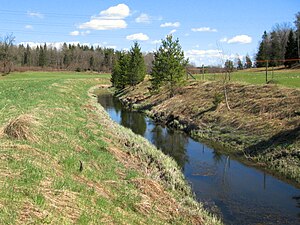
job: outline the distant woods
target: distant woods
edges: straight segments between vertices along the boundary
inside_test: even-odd
[[[299,44],[300,34],[300,12],[298,12],[295,17],[294,23],[295,27],[293,28],[289,23],[279,24],[275,25],[270,32],[263,32],[262,39],[259,45],[258,51],[256,55],[256,66],[259,67],[271,66],[279,66],[283,65],[287,67],[291,67],[298,62],[299,57],[300,58]]]
[[[11,34],[9,34],[0,39],[0,73],[5,74],[15,70],[19,71],[28,70],[64,70],[81,72],[82,71],[92,71],[110,73],[112,70],[115,59],[119,57],[122,53],[112,48],[109,48],[97,46],[92,46],[76,44],[69,44],[65,43],[59,47],[55,47],[50,44],[46,44],[34,46],[19,44],[21,45],[15,45],[15,37]],[[145,58],[145,60],[148,70],[151,65],[153,58],[153,54],[151,53],[141,55]]]

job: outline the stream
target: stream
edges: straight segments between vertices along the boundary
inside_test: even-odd
[[[157,124],[151,119],[139,112],[134,112],[124,108],[119,100],[113,97],[112,93],[102,93],[98,98],[99,103],[103,106],[113,120],[125,127],[129,128],[135,133],[144,137],[166,154],[174,158],[177,162],[196,196],[197,200],[203,203],[208,210],[221,216],[225,224],[240,224],[244,225],[249,224],[300,224],[300,190],[291,185],[255,168],[247,166],[229,156],[220,153],[200,142],[194,140],[182,132],[170,129]]]

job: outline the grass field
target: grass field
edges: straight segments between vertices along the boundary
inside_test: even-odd
[[[46,72],[27,72],[25,73],[16,73],[0,78],[0,224],[156,224],[177,224],[198,223],[200,212],[212,225],[218,222],[212,219],[188,196],[182,196],[175,190],[165,192],[168,186],[159,179],[158,171],[150,168],[147,162],[140,162],[137,158],[144,158],[142,154],[136,157],[121,151],[124,146],[122,140],[131,146],[144,146],[143,151],[149,149],[162,159],[162,164],[166,161],[173,172],[169,179],[176,181],[174,177],[178,177],[182,189],[190,190],[187,186],[182,188],[185,183],[182,175],[173,160],[154,149],[148,144],[142,145],[143,141],[123,140],[127,136],[136,139],[131,131],[124,130],[118,131],[118,126],[97,109],[88,94],[88,90],[97,84],[108,85],[110,74],[98,74]],[[130,161],[130,157],[140,165],[147,165],[143,170],[156,171],[156,180],[145,175],[140,168]],[[189,202],[190,208],[194,210],[192,218],[183,201]],[[118,139],[113,133],[119,133],[123,139]]]
[[[271,68],[268,72],[268,81],[283,86],[294,88],[300,88],[300,70],[283,70],[285,69],[278,70],[274,70],[273,73]],[[265,84],[266,82],[266,74],[264,70],[262,69],[247,69],[249,70],[245,70],[231,73],[231,81],[236,82],[246,83],[253,84]],[[217,73],[215,74],[207,73],[209,74],[204,74],[204,79],[202,74],[199,74],[195,75],[196,79],[201,80],[212,80],[210,81],[224,79],[224,74]]]

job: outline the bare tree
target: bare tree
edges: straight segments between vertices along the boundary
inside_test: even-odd
[[[8,74],[11,72],[13,64],[13,44],[15,40],[15,37],[12,35],[14,34],[9,34],[5,36],[4,37],[0,42],[0,62],[2,65],[2,71],[4,74]]]

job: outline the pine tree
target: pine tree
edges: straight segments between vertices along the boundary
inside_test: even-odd
[[[243,65],[241,60],[239,57],[237,60],[237,68],[238,70],[242,70],[243,69]]]
[[[113,65],[111,83],[112,81],[113,86],[117,88],[118,89],[123,89],[128,83],[128,75],[130,71],[129,66],[130,61],[130,57],[128,53],[126,52],[121,52],[119,57],[120,58],[115,60]]]
[[[264,33],[262,37],[262,40],[259,45],[259,49],[256,55],[256,66],[259,67],[263,67],[267,64],[266,63],[262,61],[269,60],[268,51],[268,35],[266,31],[264,31]]]
[[[133,86],[143,81],[145,77],[146,73],[146,68],[144,60],[139,44],[136,42],[135,42],[130,51],[130,61],[129,66],[128,83],[132,86]]]
[[[251,68],[252,66],[252,62],[248,54],[247,54],[245,58],[245,68]]]
[[[291,28],[288,38],[288,40],[286,48],[285,56],[285,60],[293,59],[297,59],[298,57],[297,46],[297,42],[295,36],[295,34]],[[297,62],[293,61],[285,61],[284,64],[285,66],[289,67],[293,66],[291,65]]]
[[[177,38],[174,42],[172,39],[172,35],[168,35],[165,40],[162,40],[162,44],[157,52],[155,52],[154,57],[153,66],[151,75],[152,77],[151,81],[153,90],[158,90],[161,85],[167,85],[171,98],[174,94],[174,90],[176,86],[180,84],[183,80],[186,73],[186,66],[189,61],[184,58],[184,54]]]

